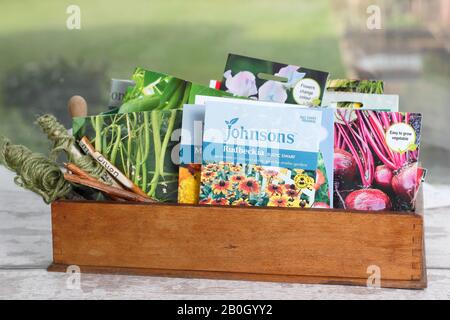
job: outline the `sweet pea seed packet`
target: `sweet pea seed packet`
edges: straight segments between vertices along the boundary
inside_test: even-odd
[[[329,73],[315,70],[295,65],[291,65],[263,60],[234,54],[229,54],[224,73],[220,89],[235,95],[263,101],[267,101],[296,104],[308,106],[321,106],[323,95],[326,89],[326,84]]]
[[[287,107],[283,108],[252,105],[242,105],[238,99],[235,103],[223,102],[206,102],[202,157],[202,165],[199,204],[247,206],[306,207],[311,207],[315,199],[316,172],[318,160],[322,118],[322,112],[316,109]]]

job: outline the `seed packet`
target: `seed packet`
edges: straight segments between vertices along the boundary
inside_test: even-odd
[[[312,207],[333,208],[333,163],[334,135],[333,127],[334,119],[334,109],[321,108],[322,114],[322,129],[323,133],[319,149],[320,149],[316,173],[316,182],[314,186],[316,192],[315,201]],[[303,106],[251,100],[240,100],[239,103],[242,107],[249,105],[267,107],[277,107],[282,108],[291,107],[298,108],[307,107]],[[196,105],[204,105],[208,102],[224,102],[233,103],[235,102],[234,98],[220,97],[216,97],[197,95],[195,101]]]
[[[181,141],[180,144],[180,162],[179,175],[178,198],[178,202],[182,204],[198,204],[198,199],[199,195],[202,154],[203,126],[205,111],[205,105],[192,105],[186,104],[183,108]]]
[[[219,102],[206,102],[205,113],[200,194],[200,203],[215,205],[297,207],[311,207],[314,202],[317,164],[319,153],[319,146],[321,133],[322,112],[316,109],[284,107],[265,107],[253,105],[241,105],[237,99],[235,103]]]
[[[263,60],[234,54],[229,54],[220,88],[225,91],[241,97],[246,97],[263,101],[267,101],[296,104],[310,106],[320,106],[326,86],[326,82],[329,74],[327,72],[319,71],[295,65],[291,65]]]
[[[164,202],[176,202],[178,189],[178,142],[173,136],[175,130],[181,128],[181,110],[154,110],[154,111],[101,115],[82,118],[75,118],[73,122],[73,134],[77,140],[81,139],[84,135],[88,136],[95,147],[107,159],[146,193],[157,200]]]
[[[184,104],[191,103],[195,100],[195,96],[199,94],[203,95],[220,96],[232,96],[231,94],[178,78],[174,76],[141,68],[136,68],[131,78],[135,86],[129,86],[123,99],[123,103],[118,107],[108,111],[102,114],[108,114],[125,113],[146,111],[159,110],[165,110],[182,109]]]
[[[384,94],[384,82],[380,80],[362,80],[340,79],[330,79],[327,83],[327,92],[354,92],[359,93],[380,94]]]
[[[336,208],[342,208],[352,210],[376,210],[413,211],[418,189],[424,174],[424,170],[418,166],[422,115],[417,113],[407,113],[366,110],[336,109],[335,134],[334,179],[334,204]]]
[[[335,108],[349,108],[358,109],[377,110],[398,112],[399,108],[399,95],[375,94],[362,93],[350,92],[327,92],[324,96],[323,105],[328,107]]]
[[[183,105],[194,100],[197,94],[225,96],[230,94],[159,72],[136,68],[131,78],[135,85],[128,88],[121,106],[95,117],[74,120],[74,131],[79,138],[83,132],[94,139],[96,148],[100,148],[103,154],[147,193],[158,200],[168,202],[177,202],[179,170],[179,147],[176,143],[178,136],[177,131],[181,129],[181,112]]]
[[[185,104],[183,108],[182,129],[180,148],[179,182],[178,189],[178,203],[185,204],[198,204],[199,187],[200,183],[201,159],[201,153],[203,133],[202,127],[204,119],[204,106],[192,104],[198,95],[209,97],[213,97],[232,96],[225,92],[196,84],[192,84],[191,93],[188,100],[189,104]]]
[[[134,81],[130,80],[116,79],[111,79],[110,93],[109,98],[108,107],[110,110],[113,109],[120,107],[123,101],[123,99],[128,88],[135,85]]]

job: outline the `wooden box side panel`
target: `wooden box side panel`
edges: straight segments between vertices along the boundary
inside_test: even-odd
[[[417,215],[373,214],[276,209],[254,209],[181,206],[121,204],[70,202],[57,202],[52,205],[52,214],[54,245],[54,262],[58,264],[72,264],[84,266],[156,269],[165,270],[181,270],[297,276],[329,277],[366,279],[368,266],[376,266],[380,268],[382,279],[401,280],[421,280],[423,269],[423,220]]]

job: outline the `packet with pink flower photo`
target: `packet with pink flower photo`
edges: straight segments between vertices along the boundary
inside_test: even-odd
[[[229,54],[220,88],[222,90],[237,96],[263,101],[269,101],[281,103],[289,103],[307,106],[318,106],[322,105],[323,95],[326,89],[326,85],[329,73],[311,69],[296,65],[292,65],[269,61],[233,54]]]

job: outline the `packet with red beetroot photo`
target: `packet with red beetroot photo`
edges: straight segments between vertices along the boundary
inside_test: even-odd
[[[419,187],[424,175],[424,170],[418,165],[422,115],[418,113],[375,111],[371,110],[337,109],[335,115],[334,191],[334,208],[342,208],[350,210],[366,210],[377,211],[382,210],[405,211],[414,211],[416,199]]]

